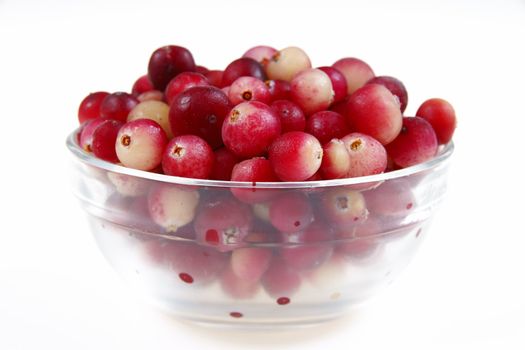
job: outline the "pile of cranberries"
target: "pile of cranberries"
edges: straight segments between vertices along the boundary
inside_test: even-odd
[[[451,140],[456,124],[455,112],[450,104],[442,99],[429,99],[420,106],[414,117],[403,116],[409,98],[402,82],[390,76],[376,76],[368,64],[358,58],[342,58],[330,66],[313,68],[310,59],[304,51],[296,47],[288,47],[279,51],[269,46],[257,46],[250,49],[240,58],[234,60],[223,70],[212,70],[196,65],[190,51],[180,46],[166,46],[153,51],[148,66],[148,74],[141,77],[134,83],[131,92],[97,92],[89,94],[80,104],[78,115],[80,125],[79,142],[81,147],[101,159],[135,169],[191,178],[256,182],[324,180],[371,175],[411,166],[435,157],[439,146]]]

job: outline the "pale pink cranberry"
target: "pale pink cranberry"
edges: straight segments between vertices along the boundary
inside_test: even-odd
[[[98,158],[114,163],[118,162],[118,159],[115,148],[115,143],[120,129],[124,124],[123,122],[115,120],[108,120],[107,118],[104,122],[99,125],[93,133],[92,140],[91,148],[94,155]]]
[[[206,141],[199,137],[194,135],[181,135],[173,138],[166,147],[162,159],[162,169],[166,175],[205,179],[209,178],[213,167],[214,157],[213,151]]]
[[[252,214],[250,208],[245,204],[243,204],[231,198],[226,197],[210,203],[201,207],[197,216],[194,221],[194,227],[198,241],[213,246],[222,251],[230,251],[244,245],[244,240],[250,231],[252,222]]]
[[[295,75],[291,81],[291,96],[293,101],[299,105],[306,115],[311,115],[316,112],[327,109],[334,100],[334,93],[331,81],[328,75],[319,69],[306,69]]]
[[[148,76],[149,75],[144,75],[140,77],[134,82],[134,83],[132,87],[132,95],[136,97],[146,92],[154,90],[154,87],[151,81]]]
[[[307,196],[300,192],[290,192],[282,194],[271,202],[269,208],[269,217],[273,226],[282,232],[286,232],[289,233],[301,231],[308,227],[314,220],[314,212]]]
[[[87,152],[92,152],[92,148],[93,134],[98,127],[105,122],[105,119],[98,118],[96,119],[89,120],[84,124],[80,133],[79,144],[82,149]]]
[[[345,103],[342,109],[343,115],[353,130],[370,136],[374,138],[384,145],[390,143],[400,132],[403,120],[398,100],[388,89],[381,85],[375,84],[368,84],[353,93]]]
[[[415,209],[415,198],[412,192],[410,184],[406,179],[400,178],[386,181],[376,188],[362,192],[366,199],[367,207],[371,214],[386,216],[395,216],[404,217]]]
[[[234,181],[248,182],[252,183],[252,188],[231,188],[231,191],[238,200],[247,203],[258,203],[267,201],[276,194],[275,190],[261,188],[257,188],[257,182],[275,182],[279,181],[273,170],[269,161],[261,157],[257,157],[242,161],[234,166],[232,172],[231,180]]]
[[[322,174],[322,178],[327,179],[337,179],[346,177],[350,169],[350,156],[344,143],[342,140],[334,138],[323,146],[323,157],[320,169],[320,173]]]
[[[168,84],[165,90],[165,95],[167,103],[171,104],[176,96],[180,93],[192,87],[197,86],[210,86],[208,79],[203,75],[199,73],[193,72],[184,72],[174,77]]]
[[[356,177],[378,174],[385,171],[387,164],[387,154],[383,145],[373,138],[367,135],[360,133],[352,133],[345,136],[341,139],[344,143],[350,157],[350,167],[346,177]]]
[[[150,217],[154,222],[169,232],[175,232],[181,227],[190,223],[195,216],[197,206],[199,202],[199,194],[196,190],[186,189],[173,185],[164,185],[153,188],[148,195],[148,202]]]
[[[317,172],[320,167],[322,161],[323,153],[322,147],[318,140],[313,136],[304,132],[296,131],[292,131],[279,136],[271,145],[269,151],[269,159],[276,174],[282,181],[303,181],[309,178]]]
[[[404,117],[401,131],[394,141],[387,145],[386,149],[389,155],[393,159],[394,163],[403,168],[418,164],[426,161],[434,157],[437,153],[438,145],[436,134],[431,124],[424,119],[419,117]]]
[[[304,275],[314,287],[320,290],[327,290],[334,293],[333,288],[337,285],[343,286],[345,283],[345,276],[347,273],[347,268],[348,264],[343,257],[335,251],[328,260],[318,267],[309,271],[305,271]],[[337,294],[332,294],[331,298],[336,296]]]
[[[404,112],[407,106],[408,102],[408,94],[406,89],[403,83],[399,80],[393,77],[387,76],[380,76],[370,79],[366,84],[379,84],[385,86],[392,94],[398,98],[400,105],[401,112]]]
[[[320,111],[310,116],[307,121],[305,130],[317,138],[321,144],[325,144],[334,138],[341,138],[349,133],[350,130],[344,117],[339,113],[331,111]]]
[[[222,147],[214,151],[214,159],[212,170],[209,178],[215,180],[230,181],[232,172],[234,166],[239,162],[239,158],[226,148]]]
[[[253,77],[243,76],[245,77],[240,77],[233,82],[229,88],[228,92],[228,96],[230,101],[234,106],[242,102],[251,101],[257,101],[269,104],[271,100],[271,96],[269,90],[267,86],[263,81]]]
[[[416,116],[423,118],[432,125],[437,137],[438,144],[447,144],[452,138],[456,125],[456,117],[455,112],[451,104],[445,100],[437,98],[433,98],[426,101],[419,107],[416,113]]]
[[[369,65],[363,61],[359,59],[355,58],[343,58],[334,63],[332,66],[341,72],[345,76],[347,84],[347,94],[351,94],[366,84],[366,82],[373,78],[375,75],[373,71]]]
[[[207,79],[209,81],[210,85],[214,86],[218,88],[222,88],[227,85],[222,83],[223,77],[223,71],[221,70],[210,70],[206,73],[202,73]]]
[[[226,94],[218,88],[211,86],[195,86],[177,95],[170,106],[169,116],[171,129],[175,136],[192,134],[202,138],[214,149],[222,146],[221,132],[221,128],[223,121],[230,111],[231,107],[229,100]]]
[[[333,239],[333,232],[328,226],[316,221],[305,230],[296,233],[288,234],[283,234],[283,241],[284,245],[280,251],[280,255],[286,264],[293,269],[298,270],[308,270],[316,268],[324,263],[331,255],[333,251],[333,244],[329,241]]]
[[[79,107],[78,112],[78,118],[80,125],[90,120],[95,119],[100,117],[100,106],[105,97],[109,95],[109,92],[98,91],[100,92],[91,93],[83,99]]]
[[[318,69],[326,73],[329,77],[331,81],[334,94],[334,102],[338,102],[344,99],[347,95],[347,84],[345,76],[338,70],[333,67],[325,66],[323,67],[319,67]]]
[[[158,123],[162,128],[170,140],[173,136],[169,122],[169,107],[166,103],[159,101],[152,100],[148,101],[141,102],[134,107],[130,112],[127,118],[127,122],[139,119],[149,119],[154,121]]]
[[[164,93],[160,91],[156,90],[150,90],[152,91],[147,91],[137,96],[137,100],[140,102],[151,101],[159,101],[164,102]]]
[[[266,74],[263,67],[260,63],[253,59],[249,58],[240,58],[230,63],[226,68],[223,73],[222,80],[222,85],[227,86],[231,85],[236,79],[243,76],[247,76],[254,77],[263,81],[266,80]]]
[[[114,172],[107,172],[107,176],[109,180],[113,185],[115,189],[120,195],[128,197],[135,197],[142,196],[147,194],[150,186],[149,182],[141,178],[120,173]]]
[[[301,285],[301,277],[299,273],[293,269],[290,268],[283,259],[274,258],[271,263],[270,266],[261,279],[263,287],[270,296],[275,298],[288,297],[288,298],[296,293],[299,289]]]
[[[285,100],[279,100],[272,102],[271,108],[280,116],[282,133],[285,133],[291,131],[305,131],[306,119],[304,113],[299,106],[295,103],[291,101]]]
[[[269,107],[263,103],[255,101],[243,102],[232,109],[222,125],[222,138],[225,146],[237,156],[246,158],[264,155],[270,145],[281,133],[281,125],[280,120],[276,113]]]
[[[277,52],[275,48],[268,46],[260,45],[262,46],[256,46],[251,48],[244,53],[242,57],[246,58],[250,58],[260,63],[264,68],[268,63]]]
[[[228,262],[228,256],[216,250],[201,246],[194,243],[186,243],[171,241],[167,241],[165,247],[163,247],[164,262],[170,270],[174,272],[181,283],[185,283],[199,285],[209,284],[218,278],[227,266]]]
[[[233,251],[231,256],[230,265],[233,272],[240,279],[254,282],[259,280],[269,267],[272,257],[272,250],[268,248],[240,248]]]
[[[125,122],[127,119],[129,113],[139,102],[136,97],[130,94],[123,92],[116,92],[106,96],[103,100],[100,105],[100,117],[106,119],[112,119],[121,121]]]
[[[123,125],[118,134],[115,145],[117,155],[119,160],[124,166],[136,169],[149,171],[157,167],[161,162],[164,149],[168,141],[166,134],[159,124],[149,119],[139,119],[129,122]]]
[[[303,50],[297,47],[287,47],[274,54],[266,66],[266,72],[268,75],[269,79],[275,80],[279,79],[280,80],[291,81],[296,74],[304,70],[311,68],[311,63],[309,58]]]
[[[272,101],[283,100],[289,100],[291,97],[291,86],[288,81],[280,80],[266,80],[265,83],[268,86]]]
[[[253,298],[260,290],[260,285],[259,280],[244,279],[236,275],[233,270],[231,266],[227,267],[221,275],[220,282],[221,288],[225,294],[234,299],[240,300]]]
[[[328,222],[334,223],[337,226],[341,226],[359,224],[367,219],[368,213],[364,197],[360,192],[345,188],[332,188],[321,194],[321,208]]]
[[[164,91],[167,85],[171,79],[182,72],[191,71],[195,71],[195,65],[193,57],[189,50],[183,47],[171,45],[159,48],[153,52],[150,58],[148,66],[148,75],[156,90]]]

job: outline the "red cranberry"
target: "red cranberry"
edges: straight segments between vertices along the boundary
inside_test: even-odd
[[[94,155],[98,158],[114,163],[118,162],[118,159],[115,148],[115,143],[120,129],[124,123],[120,121],[106,119],[106,120],[97,127],[93,134],[92,143],[91,147]]]
[[[148,76],[149,75],[143,75],[136,80],[132,87],[132,95],[136,97],[137,97],[143,93],[154,90],[154,87],[151,81]]]
[[[183,47],[171,45],[162,47],[154,51],[150,58],[148,66],[148,75],[156,90],[164,91],[167,85],[171,79],[182,72],[191,71],[195,71],[195,65],[193,57],[189,50]]]
[[[366,199],[368,210],[375,215],[405,217],[410,212],[414,210],[415,204],[415,198],[412,192],[411,187],[408,181],[402,178],[399,179],[387,180],[378,187],[364,192],[363,193]]]
[[[210,85],[207,78],[203,75],[199,73],[193,72],[185,72],[178,75],[171,80],[168,84],[165,90],[166,101],[171,105],[175,97],[180,93],[192,87],[197,86],[206,86]]]
[[[170,107],[169,117],[171,128],[175,136],[192,134],[201,137],[214,149],[222,146],[221,133],[221,128],[224,119],[229,112],[231,108],[228,98],[224,92],[217,88],[212,86],[195,86],[177,95],[174,99]]]
[[[223,73],[222,80],[222,85],[227,86],[231,85],[234,81],[240,77],[245,76],[249,76],[254,77],[261,80],[266,80],[266,75],[263,68],[261,64],[253,59],[249,58],[240,58],[230,63],[226,68]]]
[[[325,144],[334,138],[341,138],[350,132],[349,128],[345,119],[341,114],[331,111],[320,111],[309,117],[306,123],[306,131],[317,138],[321,144]]]
[[[386,146],[386,150],[394,162],[399,166],[404,168],[424,162],[434,157],[437,152],[438,144],[436,134],[430,123],[424,119],[419,117],[404,117],[402,123],[403,123],[401,131],[397,137],[390,144]]]
[[[344,143],[342,140],[334,138],[323,146],[323,157],[320,171],[324,179],[335,179],[347,177],[347,175],[350,170],[350,156]]]
[[[101,91],[99,92],[91,93],[83,99],[79,107],[78,112],[78,118],[80,125],[90,120],[95,119],[100,117],[100,106],[105,97],[109,95],[109,93]]]
[[[226,147],[238,156],[246,158],[264,155],[271,144],[281,132],[281,127],[280,120],[276,113],[269,107],[263,103],[255,101],[243,102],[232,109],[222,126],[222,138]]]
[[[282,232],[297,232],[305,229],[313,222],[314,218],[313,208],[312,207],[307,196],[299,192],[289,192],[283,194],[276,198],[270,203],[269,210],[269,217],[273,226]]]
[[[299,106],[293,102],[286,100],[279,100],[272,102],[271,108],[280,116],[282,133],[285,133],[291,131],[305,131],[306,120],[305,116],[303,112]]]
[[[211,70],[206,73],[202,73],[208,80],[210,84],[216,87],[221,88],[227,86],[222,83],[223,77],[223,71],[221,70]]]
[[[406,89],[403,83],[399,80],[393,77],[387,76],[380,76],[370,79],[366,84],[379,84],[384,86],[395,96],[399,99],[401,112],[404,112],[407,106],[408,102],[408,94]]]
[[[358,89],[362,87],[368,81],[375,76],[374,72],[368,64],[361,60],[356,58],[343,58],[334,63],[332,66],[341,72],[345,76],[347,84],[347,94],[352,94]]]
[[[106,96],[102,102],[100,106],[100,114],[101,118],[108,119],[112,119],[121,121],[126,122],[129,113],[139,102],[137,98],[127,93],[123,92],[117,92]]]
[[[327,66],[322,67],[317,68],[326,73],[329,77],[331,81],[334,93],[334,102],[338,102],[344,99],[347,95],[347,84],[345,76],[341,72],[335,68]]]
[[[266,66],[268,63],[277,52],[278,51],[274,48],[269,46],[264,46],[260,45],[262,46],[256,46],[251,48],[247,51],[244,53],[242,57],[246,58],[250,58],[255,60],[261,64],[261,65]]]
[[[96,119],[89,120],[84,124],[80,133],[79,144],[81,148],[87,152],[92,152],[92,147],[93,135],[96,130],[99,126],[105,122],[105,119],[96,118]]]
[[[240,77],[233,82],[228,90],[228,94],[230,101],[234,106],[242,102],[249,101],[257,101],[262,102],[266,104],[270,103],[271,97],[269,90],[266,84],[262,81],[256,78],[252,77]]]
[[[206,141],[199,137],[194,135],[181,135],[173,138],[167,145],[162,158],[162,167],[165,174],[169,175],[194,178],[205,179],[209,178],[213,167],[214,157],[213,151]]]
[[[278,298],[285,296],[289,297],[296,293],[300,287],[301,283],[301,277],[299,273],[289,267],[283,259],[274,258],[270,266],[261,279],[262,284],[265,290],[271,297]]]
[[[321,208],[328,222],[332,222],[337,226],[356,225],[366,220],[368,213],[363,195],[359,192],[341,187],[326,190],[322,195],[321,200]]]
[[[200,65],[196,65],[195,70],[195,72],[199,73],[203,75],[207,74],[209,71],[209,69],[205,67]]]
[[[447,144],[452,138],[456,125],[456,117],[455,112],[451,104],[442,99],[434,98],[426,101],[420,106],[416,113],[417,116],[422,118],[431,124],[436,134],[437,138],[439,144]]]
[[[289,82],[282,80],[266,80],[265,83],[268,86],[272,101],[283,100],[287,100],[291,99],[291,85]]]
[[[256,187],[256,182],[275,182],[279,181],[273,170],[269,161],[261,157],[262,158],[254,158],[242,161],[233,167],[231,179],[233,181],[238,181],[251,182],[254,186],[251,188],[232,188],[231,190],[235,197],[241,201],[247,203],[258,203],[266,201],[275,195],[275,191],[267,189],[261,189]]]
[[[215,180],[230,181],[232,172],[234,166],[239,162],[239,159],[230,151],[226,147],[222,147],[214,151],[215,160],[214,161],[212,170],[210,175],[210,179]]]

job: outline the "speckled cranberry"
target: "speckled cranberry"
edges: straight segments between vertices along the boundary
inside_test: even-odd
[[[240,279],[248,281],[258,281],[268,268],[271,262],[272,256],[273,254],[271,248],[262,248],[248,247],[246,248],[240,248],[233,251],[231,256],[230,265],[234,274]]]
[[[214,157],[213,151],[206,141],[199,137],[194,135],[182,135],[173,138],[168,144],[165,149],[162,160],[162,167],[165,174],[169,175],[194,178],[205,179],[209,178],[213,167]]]
[[[328,108],[334,100],[334,93],[331,81],[328,75],[320,69],[306,69],[295,75],[291,81],[291,97],[293,101],[299,105],[306,115],[311,115],[316,112],[324,110]]]
[[[262,80],[252,77],[243,76],[237,79],[231,84],[228,92],[228,96],[230,101],[234,106],[242,102],[251,101],[258,101],[267,104],[271,103],[271,97],[270,92],[268,87]]]
[[[385,148],[380,142],[369,136],[361,133],[352,133],[345,136],[341,139],[344,143],[350,158],[350,166],[346,177],[355,177],[373,175],[381,173],[385,171],[387,164],[387,154]]]
[[[175,232],[180,228],[190,223],[194,218],[196,213],[196,209],[199,202],[200,196],[198,191],[183,188],[173,185],[161,185],[153,188],[148,195],[148,206],[151,219],[157,224],[169,232]]]
[[[321,196],[321,209],[328,221],[338,226],[353,225],[361,223],[367,219],[368,213],[364,196],[360,192],[341,187],[339,188],[327,189]]]
[[[255,60],[260,63],[263,67],[267,65],[270,60],[272,59],[273,55],[277,53],[276,49],[269,46],[262,45],[256,46],[251,48],[244,53],[242,57],[246,58],[250,58]]]

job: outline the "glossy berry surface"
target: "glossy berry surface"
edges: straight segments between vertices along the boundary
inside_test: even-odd
[[[275,80],[277,79],[287,81],[291,81],[296,74],[304,70],[311,68],[311,62],[307,54],[301,49],[297,47],[287,47],[274,54],[266,66],[266,72],[269,78]]]
[[[306,131],[316,137],[322,145],[334,138],[341,138],[350,132],[346,119],[339,113],[331,111],[320,111],[310,116],[306,123]]]
[[[229,100],[226,94],[218,88],[211,86],[195,86],[177,95],[171,104],[169,115],[171,130],[175,136],[192,134],[201,137],[214,149],[220,147],[223,143],[221,137],[221,127],[225,118],[230,111],[231,107]]]
[[[345,136],[341,139],[346,147],[350,160],[350,166],[346,177],[355,177],[373,175],[381,173],[385,171],[387,164],[387,154],[383,145],[373,138],[367,135],[359,133],[352,133]]]
[[[228,92],[228,96],[230,101],[234,106],[242,102],[253,101],[258,101],[267,104],[271,103],[271,95],[268,87],[262,80],[252,77],[248,77],[240,77],[233,82],[230,86]]]
[[[281,133],[281,126],[280,119],[274,111],[264,103],[253,101],[251,102],[244,102],[234,107],[224,121],[222,128],[222,138],[226,147],[236,155],[243,158],[247,158],[264,155],[270,145]]]
[[[295,75],[291,82],[291,96],[293,101],[299,105],[306,115],[310,115],[316,112],[327,109],[330,106],[334,99],[334,93],[331,81],[328,75],[319,69],[306,69]]]
[[[274,227],[282,232],[288,233],[301,231],[308,227],[314,221],[314,212],[307,196],[299,192],[288,192],[280,195],[271,202],[269,208],[269,215],[270,221]]]
[[[350,170],[350,156],[344,142],[336,137],[323,145],[323,157],[320,169],[323,179],[335,179],[348,177],[347,176]]]
[[[375,75],[371,67],[365,62],[357,58],[347,57],[348,58],[343,58],[335,62],[332,66],[342,73],[345,77],[347,84],[347,94],[351,94],[364,85],[371,79],[375,76]]]
[[[162,159],[162,167],[165,174],[169,175],[203,179],[209,178],[213,167],[214,157],[213,151],[206,141],[199,137],[194,135],[181,135],[173,138],[166,147]]]
[[[291,86],[288,81],[280,80],[266,80],[265,83],[268,86],[272,101],[283,100],[287,100],[291,99]]]
[[[246,58],[250,58],[260,63],[264,68],[268,63],[277,52],[275,48],[268,46],[263,45],[259,45],[251,48],[244,53],[242,57]]]
[[[306,119],[304,113],[299,106],[295,103],[291,101],[287,100],[277,100],[272,103],[271,107],[277,114],[280,117],[282,134],[291,131],[304,131],[306,126]]]
[[[123,122],[114,120],[110,120],[106,119],[96,129],[93,134],[92,142],[91,147],[93,154],[98,158],[114,163],[118,162],[118,159],[115,148],[115,143],[120,129],[124,124]]]
[[[100,117],[106,119],[112,119],[121,121],[125,122],[127,119],[129,113],[139,102],[137,98],[130,94],[123,92],[118,92],[107,95],[101,103],[100,108]]]
[[[401,81],[396,78],[389,76],[378,76],[369,80],[366,84],[379,84],[385,86],[392,94],[398,98],[400,105],[401,112],[404,112],[407,106],[408,102],[408,93],[404,85]]]
[[[171,128],[169,122],[169,106],[165,103],[160,101],[152,100],[141,102],[132,109],[127,117],[127,121],[131,121],[139,119],[149,119],[154,121],[158,123],[162,128],[165,132],[169,139],[171,139],[173,135],[172,136]]]
[[[240,58],[230,63],[226,68],[223,73],[222,80],[222,85],[227,86],[231,85],[236,79],[243,76],[247,76],[254,77],[263,81],[267,78],[263,67],[260,63],[253,59],[249,58]]]
[[[347,95],[347,84],[345,76],[338,70],[336,68],[327,66],[317,68],[327,74],[331,81],[334,94],[334,102],[338,102],[344,99]]]
[[[156,90],[164,91],[167,85],[172,78],[183,72],[190,71],[195,71],[195,65],[193,57],[190,51],[180,46],[170,45],[159,48],[153,52],[150,58],[148,66],[148,76]]]
[[[258,182],[278,182],[279,180],[275,174],[270,163],[267,159],[261,157],[257,157],[242,161],[234,166],[231,175],[231,181],[251,182],[253,186],[252,188],[232,188],[231,191],[238,200],[247,203],[258,203],[267,201],[276,194],[275,190],[260,188],[256,186]]]
[[[132,87],[132,95],[136,97],[137,97],[143,93],[150,91],[155,89],[155,88],[152,83],[148,76],[149,75],[144,75],[140,77],[134,82],[134,83]]]
[[[455,112],[451,104],[445,100],[437,98],[433,98],[426,101],[419,107],[416,113],[416,116],[421,117],[431,124],[437,136],[438,144],[446,144],[451,140],[456,127],[456,117]]]
[[[93,135],[97,128],[103,123],[104,123],[105,119],[96,118],[98,119],[93,119],[88,121],[84,124],[80,133],[79,144],[82,149],[87,152],[92,152],[92,147]]]
[[[109,92],[100,91],[98,92],[92,93],[85,97],[82,101],[79,107],[78,112],[78,120],[80,124],[82,124],[90,120],[95,119],[100,117],[100,106],[105,97],[109,95]]]
[[[239,162],[239,158],[226,148],[222,147],[215,150],[214,153],[214,161],[212,169],[210,176],[210,179],[215,180],[230,181],[232,172],[234,166]]]
[[[208,79],[203,75],[199,73],[193,72],[183,72],[172,79],[168,84],[165,90],[165,94],[166,100],[169,106],[173,102],[174,98],[179,94],[194,86],[206,86],[210,85]]]

